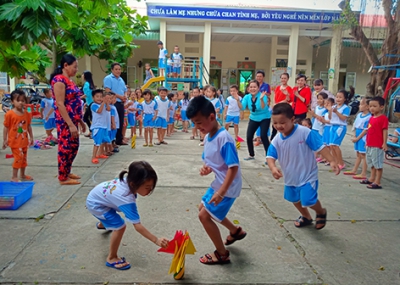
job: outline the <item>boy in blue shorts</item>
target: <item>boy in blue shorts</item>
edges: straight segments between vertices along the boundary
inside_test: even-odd
[[[92,164],[99,164],[99,158],[105,159],[109,157],[106,157],[102,152],[102,148],[104,149],[105,145],[111,143],[109,135],[109,131],[110,113],[111,109],[110,104],[110,96],[105,94],[102,89],[92,90],[93,98],[93,102],[91,106],[92,116],[92,122],[91,126],[92,136],[94,143],[92,158]]]
[[[217,120],[215,109],[213,105],[208,99],[203,96],[199,96],[192,99],[187,109],[187,117],[192,120],[196,126],[203,134],[207,134],[204,139],[205,143],[202,157],[204,162],[203,166],[200,170],[200,175],[204,176],[214,172],[215,178],[210,187],[202,198],[202,203],[199,208],[199,218],[216,249],[213,253],[206,254],[200,258],[200,262],[207,265],[230,263],[229,252],[224,246],[230,245],[246,236],[246,232],[240,227],[235,226],[226,216],[235,200],[240,194],[242,186],[241,172],[237,153],[234,140],[224,128],[220,129]],[[230,233],[224,244],[217,224],[214,221],[220,223],[228,229]]]
[[[143,115],[143,126],[145,130],[145,143],[142,147],[153,147],[153,142],[152,144],[153,137],[153,133],[154,123],[157,117],[158,109],[157,103],[156,101],[152,99],[152,95],[151,90],[147,89],[146,88],[143,92],[143,98],[146,100],[142,103]]]
[[[225,106],[225,112],[224,116],[225,122],[225,128],[228,132],[230,124],[233,123],[234,125],[234,129],[235,139],[236,141],[238,136],[239,130],[239,124],[242,106],[241,102],[242,98],[238,95],[238,87],[237,85],[234,85],[230,86],[230,92],[231,96],[230,96],[226,99]]]
[[[157,104],[158,111],[156,120],[155,125],[157,129],[157,134],[158,142],[155,143],[155,145],[159,145],[163,144],[167,145],[168,143],[164,141],[169,119],[169,109],[171,105],[171,104],[167,97],[168,90],[164,87],[160,87],[158,93],[159,91],[159,95],[155,100]]]
[[[166,58],[168,58],[168,51],[163,46],[163,42],[158,40],[157,45],[159,49],[159,63],[158,61],[159,69],[160,73],[159,76],[163,76],[165,75],[166,63]]]
[[[40,108],[42,117],[44,121],[44,128],[46,132],[47,137],[45,142],[56,141],[52,134],[53,129],[56,128],[54,109],[54,100],[52,97],[52,93],[50,89],[45,89],[44,92],[45,98],[42,99]]]
[[[318,167],[315,159],[314,152],[319,152],[322,156],[328,160],[333,171],[338,175],[341,172],[336,163],[334,158],[322,142],[322,137],[308,128],[293,123],[295,119],[292,107],[286,103],[279,103],[273,107],[272,115],[273,125],[280,135],[275,136],[268,149],[267,158],[268,165],[274,178],[277,179],[284,177],[285,182],[284,193],[284,198],[293,204],[302,215],[293,223],[297,227],[301,227],[311,225],[313,220],[307,207],[313,209],[316,213],[316,223],[315,228],[319,230],[325,227],[326,223],[327,211],[321,204],[318,198]],[[279,160],[282,171],[277,168],[275,160]]]

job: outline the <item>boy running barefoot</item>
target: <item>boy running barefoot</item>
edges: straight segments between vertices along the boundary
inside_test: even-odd
[[[308,128],[293,123],[295,119],[292,107],[286,103],[279,103],[273,107],[272,115],[273,125],[281,134],[274,137],[268,150],[267,157],[268,165],[275,179],[279,179],[283,176],[285,181],[284,192],[284,198],[293,204],[297,208],[301,215],[293,224],[297,227],[301,227],[311,225],[313,220],[307,207],[312,209],[317,213],[315,229],[319,230],[326,226],[327,209],[323,208],[318,198],[318,170],[317,163],[314,156],[314,152],[318,152],[329,161],[333,171],[338,175],[340,171],[333,157],[322,141],[322,137]],[[278,159],[283,171],[279,170],[275,163]]]
[[[224,128],[220,128],[216,118],[216,112],[212,103],[203,96],[199,96],[192,99],[187,109],[187,117],[192,120],[201,133],[207,134],[204,139],[204,149],[202,157],[205,165],[200,169],[200,175],[204,176],[214,172],[215,178],[210,187],[202,198],[202,203],[199,208],[199,218],[216,249],[213,253],[206,254],[200,258],[200,262],[207,265],[230,263],[229,252],[224,246],[232,244],[236,241],[243,239],[247,233],[235,225],[225,217],[228,213],[236,198],[240,195],[242,184],[241,172],[237,153],[234,140]],[[224,244],[217,224],[214,221],[220,223],[228,229],[230,233]]]

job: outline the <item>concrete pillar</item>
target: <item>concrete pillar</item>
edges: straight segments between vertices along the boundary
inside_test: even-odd
[[[165,20],[161,20],[160,23],[160,38],[159,40],[163,42],[164,49],[165,48],[167,48],[166,36],[167,34],[167,25]],[[172,51],[171,52],[172,54]]]
[[[336,90],[337,92],[339,79],[340,63],[340,58],[342,42],[342,32],[341,28],[337,27],[335,27],[333,32],[333,36],[331,42],[330,59],[330,63],[328,73],[329,82],[328,86],[328,90],[334,94],[335,94]]]
[[[9,94],[10,93],[15,90],[16,84],[15,76],[14,78],[10,78],[9,76],[9,92],[10,90]]]
[[[277,52],[278,46],[278,37],[276,36],[272,36],[271,38],[271,42],[270,59],[270,70],[271,72],[271,68],[276,67]]]
[[[85,69],[86,71],[90,71],[92,72],[91,56],[86,55],[85,58]]]
[[[296,71],[297,61],[298,46],[299,38],[299,25],[295,24],[291,26],[291,34],[289,40],[288,62],[288,72],[290,76],[290,78],[288,84],[293,87],[295,84]]]
[[[210,72],[210,67],[211,47],[211,22],[205,22],[204,36],[203,39],[203,62],[206,69]],[[206,80],[209,81],[208,75],[207,74],[205,70],[202,71],[205,73],[202,79],[202,82],[203,86],[207,83],[204,77],[208,79]]]

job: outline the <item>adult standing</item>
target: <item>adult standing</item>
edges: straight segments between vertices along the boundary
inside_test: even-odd
[[[307,117],[308,107],[309,103],[310,105],[311,97],[311,90],[306,84],[306,76],[302,74],[296,78],[296,80],[297,86],[293,89],[294,95],[293,107],[295,118],[301,120],[306,118]]]
[[[281,85],[276,87],[274,94],[274,104],[277,104],[283,102],[290,104],[292,104],[294,100],[294,97],[293,90],[287,83],[289,79],[289,74],[287,73],[282,73],[280,77],[280,79]],[[273,127],[272,126],[271,142],[277,133],[277,130]]]
[[[258,81],[259,85],[259,92],[261,93],[265,93],[268,97],[271,95],[271,91],[270,86],[268,83],[264,82],[265,75],[264,71],[260,70],[259,69],[256,73],[256,80]]]
[[[50,80],[53,93],[53,98],[55,101],[55,111],[58,141],[58,178],[61,185],[73,185],[80,184],[80,176],[71,173],[72,164],[77,154],[79,147],[79,133],[78,129],[80,124],[83,133],[87,129],[82,119],[82,103],[81,98],[82,92],[70,78],[75,76],[78,70],[78,63],[75,57],[70,54],[65,54],[62,58],[60,64],[51,75]]]
[[[120,121],[119,127],[116,134],[116,145],[128,145],[123,140],[122,130],[124,122],[124,103],[127,99],[126,95],[127,91],[126,85],[123,79],[120,77],[121,73],[121,65],[118,63],[112,63],[111,66],[111,71],[112,73],[106,76],[103,81],[103,85],[106,93],[111,91],[116,94],[117,101],[115,104],[119,118],[119,123]]]
[[[259,126],[262,134],[260,134],[266,154],[269,146],[269,142],[267,134],[270,124],[270,119],[271,115],[269,110],[267,97],[266,92],[260,93],[260,83],[256,80],[251,80],[248,88],[249,94],[245,95],[242,101],[242,110],[249,109],[250,113],[246,137],[249,154],[249,157],[245,158],[245,160],[254,160],[255,153],[254,152],[253,138],[256,131]]]
[[[90,108],[92,103],[93,103],[93,99],[92,92],[95,88],[93,80],[92,73],[89,71],[84,71],[81,77],[81,78],[84,83],[83,87],[82,89],[84,94],[81,98],[86,100],[86,107],[83,119],[84,119],[84,121],[88,126],[89,130],[89,134],[84,136],[89,137],[91,136],[90,128],[91,126],[92,117],[92,113]]]

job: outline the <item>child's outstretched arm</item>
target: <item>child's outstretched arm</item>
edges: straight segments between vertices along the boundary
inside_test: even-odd
[[[331,154],[331,153],[327,147],[324,147],[323,149],[319,151],[319,155],[320,153],[330,164],[331,169],[335,172],[336,176],[337,175],[340,173],[340,169],[337,164],[334,157]]]
[[[267,160],[268,165],[274,178],[278,180],[283,177],[283,175],[280,169],[278,169],[275,162],[276,162],[276,160],[272,158],[268,157]]]
[[[209,204],[213,203],[216,205],[217,205],[221,202],[233,181],[238,171],[239,167],[237,166],[231,166],[233,167],[229,167],[227,171],[226,176],[223,183],[218,191],[216,191],[211,199],[210,198]]]
[[[168,247],[168,240],[165,238],[158,238],[147,230],[141,223],[137,223],[139,224],[133,224],[134,227],[137,232],[141,234],[141,235],[154,243],[160,247],[164,248]]]

